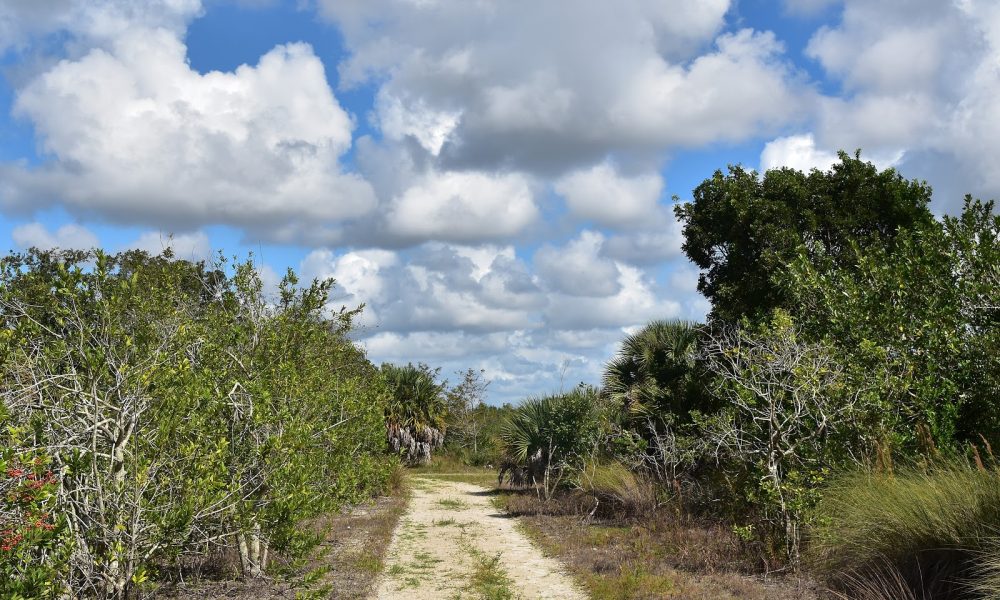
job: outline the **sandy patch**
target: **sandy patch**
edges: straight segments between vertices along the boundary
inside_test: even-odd
[[[421,477],[414,478],[412,499],[394,534],[385,563],[386,567],[377,592],[377,600],[395,600],[476,598],[471,581],[479,559],[499,556],[499,565],[511,579],[513,596],[525,600],[545,599],[580,600],[587,598],[572,581],[558,561],[543,555],[516,526],[517,520],[501,513],[492,504],[487,490],[471,484]]]

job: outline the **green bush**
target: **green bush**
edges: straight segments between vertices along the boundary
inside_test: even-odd
[[[515,483],[539,485],[548,497],[591,458],[597,453],[605,425],[598,390],[582,386],[569,393],[529,399],[515,409],[501,428],[504,462],[501,468],[501,481],[506,475]]]
[[[9,449],[0,454],[0,598],[46,599],[58,597],[63,590],[57,584],[64,575],[68,548],[64,531],[64,522],[55,515],[55,499],[58,483],[43,457],[37,456],[30,460],[25,456],[14,456]]]
[[[100,252],[32,252],[0,258],[0,456],[5,462],[33,453],[45,456],[47,475],[36,496],[48,516],[29,519],[42,524],[28,532],[16,521],[0,523],[5,533],[0,561],[10,598],[43,580],[57,596],[70,589],[82,597],[125,598],[140,593],[161,566],[223,543],[238,549],[246,576],[263,576],[270,554],[301,555],[316,541],[300,524],[310,517],[371,495],[387,483],[395,462],[386,452],[384,417],[389,393],[377,370],[347,338],[356,311],[327,312],[331,281],[300,286],[291,272],[283,279],[276,297],[269,297],[253,264],[207,266],[134,251],[112,256]],[[39,479],[17,484],[23,467],[13,464],[4,483],[18,499]],[[30,516],[43,508],[27,507],[15,513]]]

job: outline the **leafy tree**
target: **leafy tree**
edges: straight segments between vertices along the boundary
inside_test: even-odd
[[[211,492],[192,495],[184,506],[174,502],[176,493],[189,481],[179,473],[195,476],[202,471],[203,454],[176,455],[179,440],[189,432],[181,421],[176,429],[160,428],[159,414],[185,408],[169,404],[169,382],[184,365],[183,347],[189,338],[190,305],[178,282],[193,274],[188,264],[152,259],[143,268],[123,269],[122,264],[137,258],[132,254],[117,258],[100,253],[60,255],[35,252],[2,260],[0,315],[6,335],[2,398],[8,412],[8,444],[46,450],[59,483],[58,505],[73,545],[66,582],[74,590],[110,598],[122,598],[145,577],[151,558],[166,546],[180,544],[211,497]]]
[[[855,269],[837,269],[833,262],[800,257],[789,276],[789,287],[802,307],[802,325],[810,335],[836,347],[857,378],[879,372],[885,383],[877,400],[879,421],[872,424],[884,443],[913,450],[918,442],[913,432],[925,425],[939,445],[953,446],[956,441],[977,441],[979,433],[1000,442],[1000,408],[996,401],[996,390],[1000,388],[1000,228],[1000,216],[993,214],[993,204],[967,199],[962,215],[924,224],[899,234],[894,249],[853,247]]]
[[[754,504],[776,514],[790,559],[798,560],[803,515],[816,499],[815,487],[839,458],[849,454],[847,441],[854,435],[862,411],[861,390],[856,389],[828,347],[806,341],[786,313],[777,310],[771,322],[751,327],[728,327],[715,332],[703,343],[708,369],[716,376],[714,383],[716,393],[727,402],[725,408],[704,420],[703,430],[723,470],[736,473],[733,480],[745,482],[741,493]]]
[[[158,566],[219,544],[236,543],[248,576],[263,575],[272,548],[294,558],[315,542],[300,525],[307,518],[368,496],[384,484],[394,463],[385,453],[385,415],[389,393],[377,371],[347,337],[355,311],[326,312],[331,281],[299,286],[293,274],[286,276],[277,299],[265,298],[259,277],[250,262],[236,265],[228,276],[224,269],[132,252],[111,256],[102,252],[32,252],[0,258],[0,460],[6,469],[0,488],[26,500],[19,515],[38,515],[30,524],[18,521],[0,500],[0,527],[9,534],[0,545],[0,573],[15,578],[1,589],[19,594],[44,578],[50,594],[121,599],[136,595]],[[46,471],[28,473],[23,461],[37,457]]]
[[[692,202],[676,206],[676,214],[684,225],[684,253],[703,270],[697,287],[712,303],[712,319],[734,322],[741,317],[765,317],[775,308],[793,309],[788,291],[775,280],[805,247],[808,258],[818,255],[842,268],[852,266],[857,259],[853,247],[891,250],[898,229],[908,229],[934,220],[928,208],[932,190],[924,183],[905,180],[892,169],[880,171],[872,164],[840,152],[840,162],[826,172],[814,170],[807,174],[788,168],[769,170],[761,177],[755,172],[731,165],[727,174],[718,171],[694,190]]]
[[[492,440],[489,436],[490,413],[484,403],[490,382],[484,378],[484,371],[470,368],[463,372],[458,373],[462,378],[458,384],[447,391],[446,395],[448,426],[448,446],[468,453],[472,463],[482,463],[481,452],[486,450]]]

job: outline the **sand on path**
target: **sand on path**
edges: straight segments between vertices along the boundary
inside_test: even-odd
[[[491,502],[489,492],[484,488],[467,483],[418,476],[413,481],[412,499],[393,536],[376,596],[377,600],[472,599],[477,597],[473,584],[473,575],[483,560],[494,560],[510,579],[513,597],[523,600],[549,599],[570,600],[585,600],[586,596],[571,580],[559,562],[542,554],[516,526],[517,520],[501,513]]]

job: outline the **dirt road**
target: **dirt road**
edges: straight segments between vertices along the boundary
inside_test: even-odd
[[[500,513],[491,503],[487,490],[473,484],[421,477],[414,479],[413,497],[394,534],[385,563],[386,568],[377,590],[377,600],[445,599],[491,597],[497,598],[583,600],[587,597],[576,587],[556,560],[543,556],[516,526],[517,521]]]

